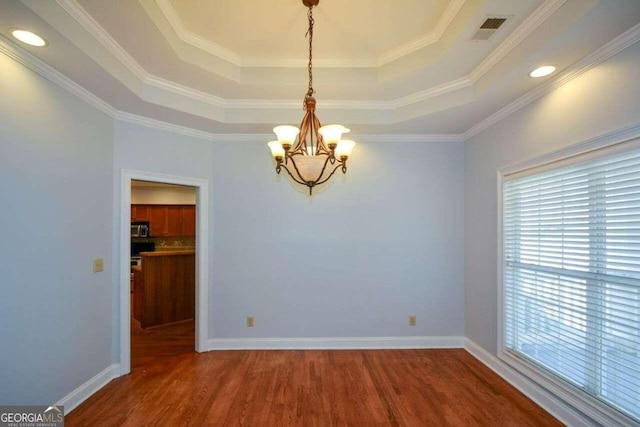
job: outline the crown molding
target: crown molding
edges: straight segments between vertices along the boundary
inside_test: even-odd
[[[74,0],[55,0],[57,4],[61,7],[121,63],[140,80],[144,81],[149,75],[111,36],[103,27]]]
[[[358,135],[357,140],[370,143],[446,143],[454,143],[463,142],[462,135],[452,134],[398,134],[382,135],[365,134],[361,135]]]
[[[519,110],[570,81],[622,51],[640,41],[640,23],[585,57],[556,79],[549,80],[485,119],[461,134],[436,135],[432,134],[400,135],[362,135],[360,139],[375,142],[451,142],[466,141]],[[238,141],[263,141],[269,139],[271,135],[257,134],[217,134],[198,130],[117,110],[112,106],[25,50],[0,35],[0,52],[28,68],[109,116],[119,120],[211,141],[221,142]],[[468,86],[468,82],[460,79],[455,82],[401,99],[401,101],[378,101],[374,103],[363,101],[323,101],[323,105],[332,108],[352,108],[365,109],[398,108],[405,103],[418,102],[426,97],[433,97],[449,90],[455,90]],[[200,92],[198,99],[219,107],[242,109],[251,108],[288,108],[300,106],[298,101],[265,100],[233,100],[229,101]],[[193,89],[151,76],[150,81],[155,85],[178,94],[189,96],[193,95]],[[72,0],[55,0],[59,3],[76,3]]]
[[[576,63],[565,72],[554,79],[550,79],[517,99],[508,105],[480,122],[462,134],[463,140],[467,140],[478,134],[516,112],[567,83],[627,48],[640,41],[640,24],[637,25],[620,35],[603,46],[585,57]]]
[[[190,99],[203,102],[212,106],[228,110],[273,109],[300,109],[302,104],[300,100],[289,100],[231,99],[229,100],[184,86],[168,80],[159,78],[154,76],[149,76],[143,83],[151,87],[186,97]],[[341,109],[348,110],[387,110],[391,111],[395,107],[393,101],[361,101],[339,100],[322,100],[321,104],[323,108]]]
[[[138,115],[120,111],[116,111],[118,112],[114,115],[114,119],[159,130],[166,131],[187,136],[210,141],[214,141],[215,134],[210,133],[158,120]]]
[[[468,75],[452,81],[403,97],[397,99],[391,102],[391,108],[401,108],[424,101],[428,99],[443,95],[472,86],[476,82],[505,57],[536,29],[543,23],[564,4],[567,0],[547,0],[539,7],[484,60]]]
[[[515,164],[511,164],[500,168],[499,172],[502,176],[506,176],[568,158],[581,155],[615,145],[640,139],[640,122],[639,122],[595,136],[587,140],[571,144],[567,147],[542,154]]]
[[[0,34],[0,52],[15,61],[26,67],[100,111],[117,120],[156,129],[214,142],[264,142],[274,138],[272,134],[228,134],[212,133],[170,123],[118,110],[25,50],[17,47]],[[398,134],[400,135],[363,135],[357,139],[369,142],[458,142],[462,141],[461,135]],[[299,107],[300,103],[296,102],[295,106]]]
[[[189,98],[193,100],[199,101],[221,108],[227,108],[228,101],[220,97],[185,86],[166,79],[150,75],[144,79],[143,84],[161,90],[166,91]]]
[[[413,94],[412,94],[399,98],[391,102],[390,107],[394,109],[405,107],[439,96],[472,86],[473,82],[467,77],[463,77]]]
[[[181,41],[196,48],[215,56],[238,67],[274,67],[299,68],[307,66],[307,60],[303,59],[277,59],[243,58],[238,54],[196,34],[187,30],[179,16],[173,7],[169,0],[155,0],[156,4],[174,32]],[[376,61],[346,60],[330,60],[316,59],[314,62],[317,67],[336,68],[341,68],[345,67],[354,68],[367,68],[376,66]]]
[[[220,138],[218,135],[133,114],[118,110],[106,102],[25,50],[15,46],[3,36],[0,35],[0,52],[8,57],[21,64],[100,111],[115,119],[149,127],[202,139],[213,141]]]
[[[563,5],[567,0],[547,0],[534,11],[528,18],[467,76],[390,101],[323,101],[323,105],[336,108],[380,110],[392,110],[405,107],[472,86],[476,82],[507,55]],[[249,109],[272,108],[280,109],[291,108],[293,100],[231,100],[226,102],[229,108],[240,109],[245,108]],[[444,16],[447,15],[447,26],[449,25],[462,6],[464,1],[451,2]],[[168,0],[156,0],[156,2],[168,2]]]
[[[155,0],[156,4],[173,30],[180,40],[199,49],[218,57],[237,66],[241,66],[241,57],[232,51],[210,41],[202,38],[187,30],[169,0]]]
[[[539,7],[494,50],[466,77],[473,83],[476,82],[504,58],[525,39],[559,9],[567,0],[547,0]]]
[[[243,110],[260,109],[285,109],[296,108],[300,101],[295,100],[229,100],[194,89],[150,74],[143,69],[75,0],[55,0],[59,5],[88,32],[92,35],[117,59],[138,78],[143,86],[171,93],[223,109]],[[355,101],[323,101],[323,106],[348,110],[377,110],[383,112],[389,112],[469,87],[485,74],[510,52],[560,7],[567,0],[548,0],[540,7],[478,66],[469,75],[393,100]],[[449,25],[464,3],[464,0],[452,1],[443,16],[447,19],[438,26]],[[175,28],[181,28],[182,24],[168,0],[156,0],[156,4],[168,10],[166,14],[168,20],[174,19]],[[239,60],[228,58],[231,63]],[[137,95],[144,99],[143,95]]]
[[[319,67],[348,68],[378,68],[424,48],[439,41],[464,4],[466,0],[455,0],[450,2],[447,8],[432,31],[425,35],[384,53],[374,60],[347,60],[341,59],[327,60],[317,59],[313,62]],[[201,38],[186,29],[169,0],[154,0],[178,37],[184,42],[214,55],[239,67],[303,67],[307,65],[306,60],[290,59],[242,59],[239,55],[212,42]],[[477,81],[507,55],[559,8],[564,4],[567,0],[547,0],[537,9],[499,46],[468,75],[461,79],[469,79],[473,84]],[[452,81],[441,86],[455,85]],[[72,0],[58,0],[62,1],[74,1]]]
[[[213,55],[238,67],[290,67],[295,68],[307,66],[307,60],[291,59],[277,59],[243,58],[238,54],[215,43],[199,36],[187,29],[169,0],[155,0],[156,4],[179,39],[185,43]],[[325,60],[319,59],[314,60],[314,64],[318,67],[333,68],[371,68],[380,67],[438,42],[462,7],[466,0],[451,0],[433,30],[415,39],[381,54],[376,58],[369,60],[330,59]]]
[[[0,52],[19,63],[25,66],[53,83],[104,113],[112,117],[116,114],[117,110],[103,100],[79,85],[75,82],[42,61],[22,48],[18,48],[5,38],[4,36],[0,35]]]
[[[376,66],[380,67],[438,42],[444,34],[464,4],[466,0],[452,0],[447,7],[447,8],[438,21],[435,27],[431,32],[402,45],[396,48],[390,50],[380,55],[377,59]]]

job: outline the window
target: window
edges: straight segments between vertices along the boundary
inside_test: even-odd
[[[636,421],[640,421],[640,149],[634,149],[607,155],[591,155],[588,160],[570,161],[553,169],[547,167],[505,177],[502,187],[502,209],[503,351],[548,378],[602,408],[613,408]]]

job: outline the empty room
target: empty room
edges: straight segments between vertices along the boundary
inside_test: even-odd
[[[0,5],[0,154],[1,238],[0,425],[22,425],[467,426],[640,426],[640,0],[278,0],[249,2],[209,0],[1,0]]]

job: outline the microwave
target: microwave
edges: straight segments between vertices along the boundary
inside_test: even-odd
[[[130,236],[133,237],[149,237],[149,223],[147,222],[132,222],[131,225],[131,232]]]

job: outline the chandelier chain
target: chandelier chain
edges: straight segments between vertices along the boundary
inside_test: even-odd
[[[307,102],[306,104],[307,99],[312,97],[314,93],[313,84],[312,61],[312,54],[313,32],[314,21],[313,14],[313,5],[309,5],[308,18],[309,25],[307,33],[309,40],[309,55],[308,70],[309,78],[308,91],[303,102],[304,109],[306,109]]]

